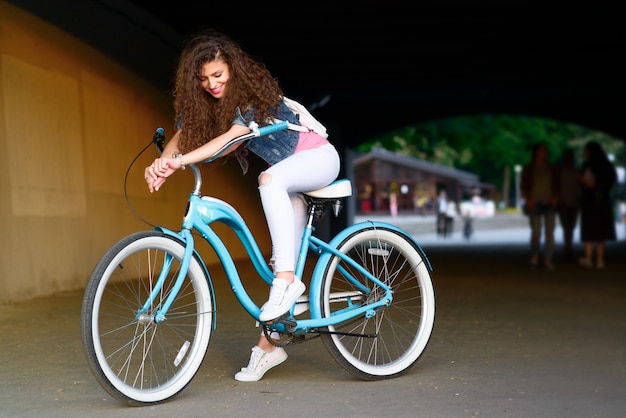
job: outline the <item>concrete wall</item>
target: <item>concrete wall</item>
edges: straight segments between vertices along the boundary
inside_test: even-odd
[[[80,40],[24,11],[0,0],[0,304],[84,288],[94,265],[110,245],[130,232],[153,228],[134,216],[124,197],[124,180],[128,167],[138,153],[149,143],[156,127],[163,126],[168,136],[173,134],[170,97]],[[158,153],[150,146],[129,172],[127,185],[130,201],[139,215],[150,222],[177,229],[180,224],[186,199],[193,185],[190,171],[181,172],[169,179],[161,191],[153,195],[148,192],[143,179],[143,169]],[[224,199],[240,209],[265,253],[269,252],[269,241],[256,187],[256,176],[251,173],[243,177],[234,159],[212,167],[205,177],[204,193]],[[201,252],[210,264],[218,261],[208,247],[201,245]],[[235,259],[245,257],[242,246],[235,246]],[[233,234],[226,234],[226,243],[237,243]]]

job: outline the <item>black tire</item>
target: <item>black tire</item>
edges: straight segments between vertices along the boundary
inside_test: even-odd
[[[329,334],[322,334],[323,341],[334,360],[349,373],[364,380],[381,380],[402,375],[415,364],[425,349],[430,338],[434,324],[435,308],[435,297],[429,269],[422,253],[410,238],[391,229],[368,226],[346,238],[338,247],[339,252],[347,254],[383,282],[391,285],[393,290],[393,302],[369,318],[364,316],[328,328]],[[376,300],[384,294],[346,263],[333,255],[326,266],[321,290],[322,316],[328,317],[343,309],[349,309],[351,304],[363,305]],[[347,280],[341,270],[346,270],[356,278],[361,285],[357,286]],[[332,334],[336,331],[361,335]],[[362,287],[369,288],[369,293],[362,292]],[[374,338],[362,335],[375,334]]]
[[[131,235],[121,240],[108,250],[93,270],[84,294],[81,316],[81,334],[86,360],[96,380],[110,395],[122,402],[133,406],[160,403],[176,395],[188,385],[202,364],[213,328],[214,303],[205,270],[196,257],[192,257],[189,269],[177,297],[170,307],[165,321],[156,323],[154,317],[169,295],[177,277],[184,251],[182,242],[158,231],[146,231]],[[171,267],[161,290],[145,313],[138,315],[163,269],[165,258],[171,259]]]

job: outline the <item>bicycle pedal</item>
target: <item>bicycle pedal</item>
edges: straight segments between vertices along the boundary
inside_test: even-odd
[[[281,320],[278,322],[274,322],[277,324],[281,324],[286,326],[287,327],[292,327],[292,328],[296,327],[297,323],[293,318],[286,318]]]

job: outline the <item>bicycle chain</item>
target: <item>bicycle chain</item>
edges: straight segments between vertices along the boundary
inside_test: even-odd
[[[270,344],[276,347],[286,347],[284,346],[299,344],[319,337],[323,334],[333,334],[356,337],[376,338],[377,334],[362,334],[346,333],[336,330],[338,329],[345,328],[360,320],[356,318],[344,323],[334,331],[325,331],[317,329],[310,329],[308,335],[311,333],[315,333],[318,335],[312,336],[297,335],[290,333],[285,334],[283,333],[279,333],[281,337],[278,341],[271,337],[271,333],[277,331],[264,325],[262,327],[264,336]],[[383,310],[382,306],[376,310]]]

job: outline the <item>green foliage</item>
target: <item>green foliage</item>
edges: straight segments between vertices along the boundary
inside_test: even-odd
[[[548,145],[551,161],[557,163],[564,148],[573,148],[579,163],[582,162],[582,149],[585,143],[592,139],[598,140],[604,147],[607,153],[619,156],[624,154],[624,141],[618,140],[603,133],[580,126],[542,118],[520,115],[500,115],[485,114],[430,121],[416,125],[401,128],[360,146],[358,150],[366,153],[374,147],[380,147],[399,153],[478,174],[483,182],[492,183],[499,188],[503,186],[507,177],[504,173],[511,170],[515,165],[525,165],[530,159],[530,150],[533,143],[544,140]]]

